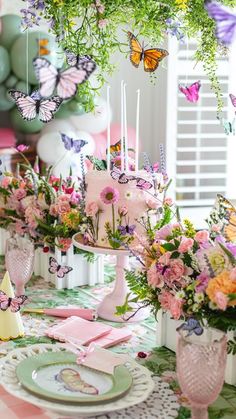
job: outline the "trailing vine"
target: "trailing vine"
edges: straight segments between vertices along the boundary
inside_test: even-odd
[[[222,109],[223,103],[220,85],[216,74],[217,68],[217,54],[221,55],[227,53],[227,49],[219,45],[215,36],[215,22],[208,15],[204,5],[204,0],[114,0],[44,0],[44,9],[43,14],[50,23],[51,29],[56,35],[59,42],[63,48],[80,55],[88,54],[92,56],[98,65],[97,85],[95,86],[89,81],[80,87],[79,92],[80,99],[87,110],[92,107],[94,94],[99,91],[108,76],[114,72],[116,66],[112,62],[112,55],[118,50],[127,57],[129,49],[126,37],[122,34],[121,30],[130,30],[141,38],[147,38],[149,46],[162,47],[167,39],[169,18],[180,23],[180,31],[187,37],[196,39],[197,47],[194,58],[198,62],[202,62],[205,71],[209,78],[212,89],[216,95],[218,103],[218,114]],[[236,0],[220,0],[221,4],[232,7],[236,6]],[[158,69],[154,77],[158,76]]]

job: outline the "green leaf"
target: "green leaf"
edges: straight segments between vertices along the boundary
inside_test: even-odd
[[[165,243],[161,245],[163,246],[162,247],[166,250],[169,251],[173,251],[177,249],[179,247],[177,246],[176,248],[176,245],[172,243]]]

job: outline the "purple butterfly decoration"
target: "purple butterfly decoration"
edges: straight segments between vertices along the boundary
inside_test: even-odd
[[[118,183],[122,184],[126,184],[131,181],[135,181],[136,183],[136,187],[142,190],[147,190],[152,188],[152,183],[142,178],[131,175],[125,175],[127,174],[123,172],[123,173],[116,167],[115,166],[111,172],[111,176],[113,179],[118,181]]]
[[[179,84],[179,88],[180,92],[184,94],[186,98],[189,102],[195,103],[198,101],[199,97],[199,92],[201,85],[200,81],[197,81],[195,82],[189,86],[186,85],[186,86]]]
[[[5,292],[1,291],[0,292],[0,310],[5,311],[9,308],[10,308],[11,312],[15,312],[14,313],[19,311],[21,307],[27,299],[27,298],[29,298],[24,295],[19,296],[17,297],[11,298],[6,295]]]
[[[207,11],[209,16],[215,20],[216,25],[216,29],[215,33],[217,40],[227,46],[229,46],[233,41],[235,37],[236,33],[236,14],[232,13],[231,9],[223,6],[217,2],[206,2],[205,7]]]
[[[73,150],[76,153],[80,153],[82,148],[89,143],[86,141],[81,139],[75,140],[65,134],[61,133],[61,138],[64,144],[66,150],[71,151],[69,150]]]
[[[202,335],[203,333],[203,329],[198,320],[197,320],[193,318],[188,318],[186,322],[179,326],[176,330],[179,331],[183,330],[188,332],[187,336],[191,336],[193,333],[198,336]]]
[[[120,225],[118,226],[118,230],[122,236],[124,236],[128,234],[129,235],[133,235],[134,233],[134,231],[136,227],[136,225],[128,225],[124,226]]]
[[[49,270],[48,268],[49,273],[53,274],[57,274],[57,277],[60,278],[64,278],[66,274],[67,274],[73,270],[73,268],[68,266],[64,266],[60,265],[54,257],[50,257],[49,260]]]

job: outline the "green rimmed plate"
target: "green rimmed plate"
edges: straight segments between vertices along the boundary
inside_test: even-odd
[[[80,404],[103,403],[110,400],[120,398],[128,392],[132,384],[132,377],[126,366],[119,366],[115,368],[115,372],[113,376],[76,364],[76,356],[68,352],[57,353],[53,352],[30,357],[21,362],[16,369],[16,374],[21,384],[24,388],[40,397],[50,400],[61,402],[75,403]]]

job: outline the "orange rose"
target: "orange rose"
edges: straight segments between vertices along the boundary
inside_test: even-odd
[[[236,281],[231,279],[230,278],[230,271],[223,271],[222,273],[215,277],[209,280],[208,285],[206,289],[206,293],[211,301],[217,304],[217,293],[221,293],[227,296],[230,294],[235,294],[236,292]],[[228,306],[232,306],[236,305],[236,299],[234,300],[228,301]]]

